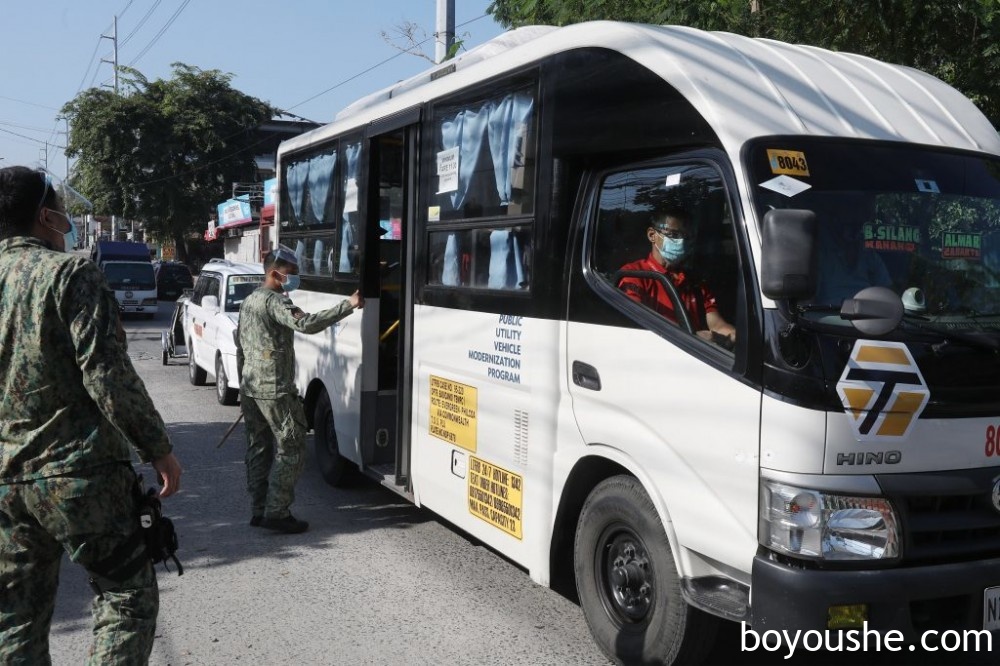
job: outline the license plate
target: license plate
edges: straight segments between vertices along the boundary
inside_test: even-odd
[[[138,300],[124,300],[122,305],[138,305]]]
[[[1000,586],[985,589],[984,594],[983,619],[983,626],[984,630],[995,631],[1000,630]]]

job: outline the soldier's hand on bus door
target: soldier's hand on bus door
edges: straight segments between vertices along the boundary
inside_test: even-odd
[[[364,306],[364,300],[359,291],[355,291],[348,299],[353,308],[358,309],[362,309]]]

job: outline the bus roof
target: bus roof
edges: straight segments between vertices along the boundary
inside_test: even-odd
[[[530,64],[562,52],[583,48],[604,48],[618,52],[649,69],[678,90],[705,118],[732,156],[747,140],[768,135],[814,135],[910,142],[1000,154],[1000,135],[972,102],[952,87],[924,72],[859,55],[720,32],[707,32],[692,28],[597,21],[562,27],[534,26],[512,30],[449,61],[364,98],[346,107],[331,124],[283,142],[280,152],[287,152]]]

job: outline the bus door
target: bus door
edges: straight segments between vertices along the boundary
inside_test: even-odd
[[[362,469],[391,486],[407,488],[409,473],[409,434],[405,428],[409,415],[409,323],[412,310],[409,269],[412,252],[412,222],[415,210],[416,174],[415,146],[417,113],[390,120],[368,129],[369,153],[362,280],[365,305],[363,310],[362,405],[361,445]]]
[[[603,175],[584,243],[585,268],[574,270],[568,333],[568,383],[577,423],[586,442],[622,450],[660,491],[668,510],[685,507],[670,516],[680,542],[728,563],[740,562],[756,548],[756,499],[761,391],[740,380],[748,343],[747,306],[731,208],[719,169],[701,158],[659,166],[623,168]],[[681,253],[673,254],[673,295],[663,273],[656,271],[657,259],[673,249],[663,238],[683,240]],[[720,319],[731,324],[730,336],[707,330]]]

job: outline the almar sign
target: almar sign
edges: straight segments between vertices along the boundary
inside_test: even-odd
[[[907,436],[929,400],[929,391],[917,365],[905,344],[896,342],[863,340],[857,340],[837,385],[837,390],[858,440],[863,441],[899,442]]]

